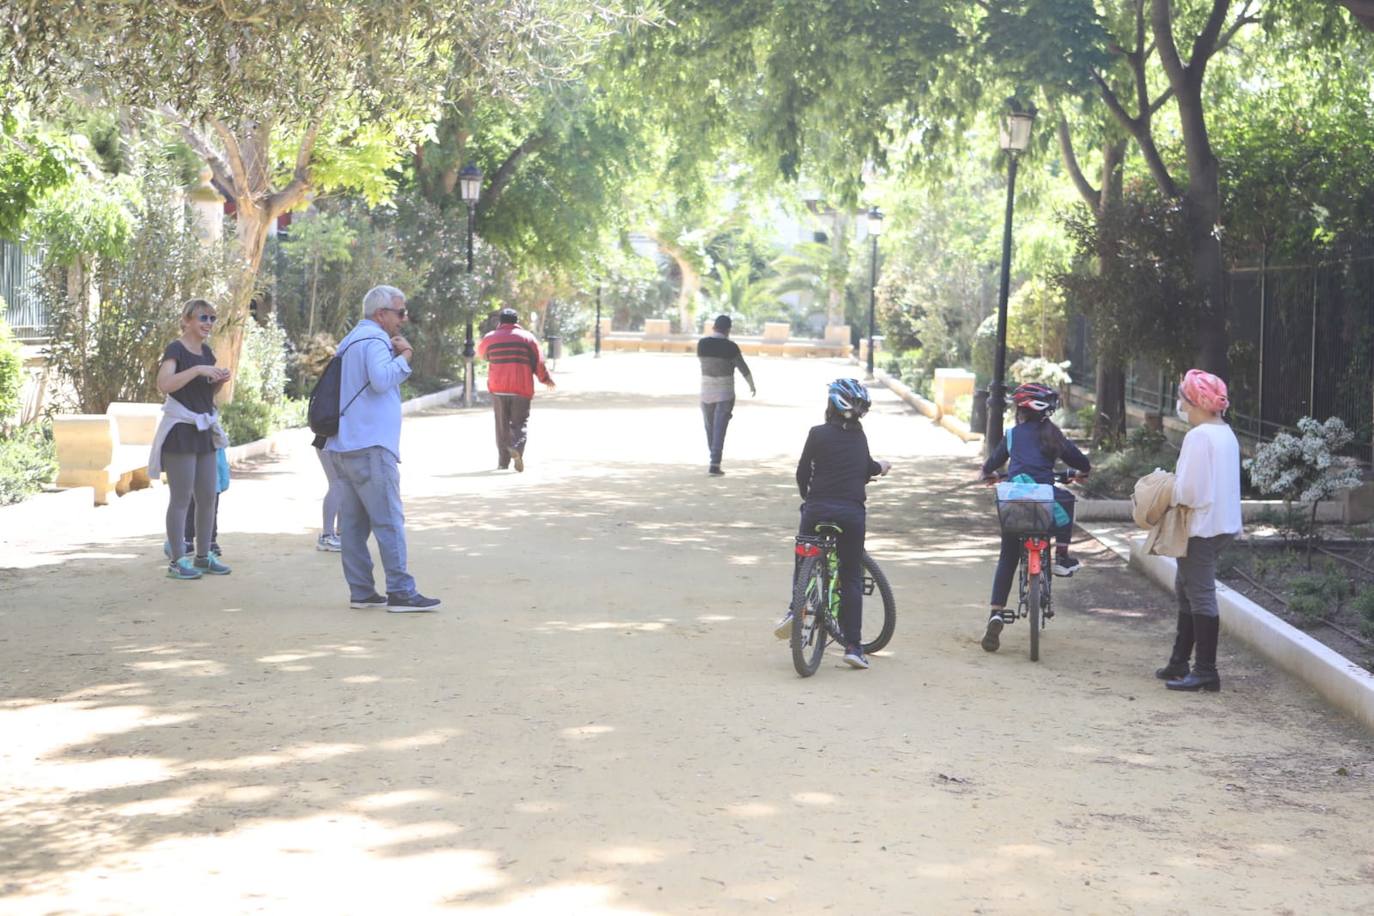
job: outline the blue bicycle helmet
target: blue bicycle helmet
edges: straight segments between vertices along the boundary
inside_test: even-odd
[[[845,419],[856,419],[866,415],[871,405],[871,400],[866,387],[854,378],[842,378],[832,382],[829,387],[829,402]]]

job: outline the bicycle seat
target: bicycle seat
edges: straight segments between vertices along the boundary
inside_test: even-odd
[[[839,525],[832,522],[819,522],[814,527],[815,533],[825,536],[837,536],[843,533],[843,529]]]

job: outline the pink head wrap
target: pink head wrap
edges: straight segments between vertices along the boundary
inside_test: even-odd
[[[1191,369],[1186,374],[1180,386],[1180,392],[1187,401],[1205,410],[1219,414],[1228,409],[1230,405],[1226,383],[1216,376],[1198,369]]]

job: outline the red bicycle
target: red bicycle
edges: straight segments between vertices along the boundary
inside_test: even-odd
[[[1003,613],[1012,617],[1009,623],[1020,617],[1028,618],[1030,628],[1029,655],[1031,661],[1039,661],[1041,632],[1049,619],[1054,616],[1052,601],[1052,565],[1051,552],[1054,502],[1052,488],[1048,498],[997,499],[999,522],[1003,534],[1022,538],[1020,561],[1018,565],[1019,585],[1017,606],[1014,611]],[[1081,475],[1069,471],[1054,473],[1055,482],[1067,485],[1075,483]],[[989,486],[1006,481],[1006,474],[995,474],[986,479]]]

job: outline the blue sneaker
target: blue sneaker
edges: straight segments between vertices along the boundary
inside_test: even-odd
[[[865,669],[869,668],[869,663],[860,646],[856,645],[847,648],[843,659],[846,664],[855,669]]]
[[[194,567],[200,574],[219,575],[227,575],[231,573],[231,568],[219,561],[218,557],[211,553],[207,558],[196,558],[193,562]]]
[[[437,610],[442,604],[440,599],[426,597],[417,592],[409,595],[404,595],[397,593],[388,593],[386,609],[390,613],[402,613],[429,612]]]
[[[195,567],[193,560],[189,557],[182,557],[167,566],[167,578],[186,580],[200,579],[203,573]]]

